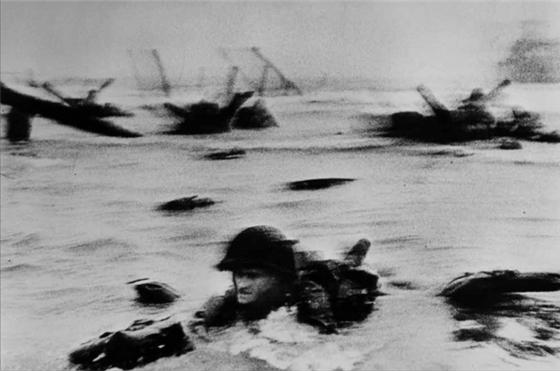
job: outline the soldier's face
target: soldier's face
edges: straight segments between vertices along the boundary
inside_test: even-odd
[[[233,272],[233,279],[238,303],[243,304],[255,304],[271,302],[275,302],[281,299],[285,294],[280,277],[266,270],[258,268],[242,268]]]

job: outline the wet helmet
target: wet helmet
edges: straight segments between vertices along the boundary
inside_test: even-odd
[[[228,244],[225,256],[222,260],[216,267],[221,271],[232,271],[236,269],[248,267],[262,268],[292,277],[296,274],[295,270],[294,253],[293,247],[297,242],[297,240],[289,240],[281,231],[274,227],[261,225],[247,228],[241,232]]]

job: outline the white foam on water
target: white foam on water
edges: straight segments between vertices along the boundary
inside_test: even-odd
[[[295,309],[282,308],[270,314],[267,318],[251,324],[249,328],[243,325],[238,325],[217,336],[211,347],[217,350],[227,349],[230,354],[237,355],[244,353],[254,358],[262,360],[275,367],[286,370],[351,370],[365,355],[364,350],[355,349],[345,343],[342,335],[321,335],[316,328],[297,322]]]

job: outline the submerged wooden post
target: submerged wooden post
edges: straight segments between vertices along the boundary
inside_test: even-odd
[[[225,94],[226,100],[231,100],[232,96],[233,97],[235,85],[239,69],[237,66],[232,66],[228,75],[226,83],[226,89]]]
[[[199,70],[199,76],[196,86],[199,89],[203,89],[205,81],[205,69],[204,67],[200,67]]]
[[[266,84],[268,76],[268,71],[270,67],[269,65],[265,65],[262,72],[261,80],[258,87],[257,94],[259,96],[264,96],[264,94],[266,90]]]
[[[138,89],[140,90],[142,89],[142,85],[139,71],[134,59],[134,56],[132,50],[128,49],[127,52],[129,56],[134,74],[135,79],[137,84]]]
[[[283,85],[284,89],[289,90],[294,90],[298,95],[302,95],[302,91],[294,82],[290,80],[268,59],[263,55],[257,47],[252,47],[251,50],[256,56],[264,62],[266,66],[274,70],[282,80]]]
[[[165,73],[164,67],[158,52],[155,48],[152,51],[152,55],[153,55],[158,68],[158,69],[162,83],[162,89],[167,97],[168,96],[169,96],[171,88],[171,86],[169,82]]]
[[[223,59],[228,63],[233,66],[237,67],[237,70],[242,79],[254,90],[255,90],[259,87],[256,87],[254,81],[248,76],[246,74],[243,70],[236,66],[236,64],[230,57],[225,49],[221,48],[218,49],[218,50]]]
[[[12,132],[12,138],[25,138],[25,132],[30,130],[30,118],[35,115],[39,115],[46,118],[53,120],[62,125],[73,127],[82,130],[107,136],[120,137],[138,137],[142,135],[116,125],[109,121],[101,119],[97,116],[89,114],[79,107],[70,106],[65,104],[45,100],[15,91],[9,88],[0,82],[0,103],[13,107],[8,118],[8,127]]]
[[[32,115],[29,114],[13,106],[7,116],[7,137],[10,142],[27,141],[30,139],[31,129],[31,123]]]

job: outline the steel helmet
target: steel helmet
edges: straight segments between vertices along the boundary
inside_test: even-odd
[[[225,256],[220,263],[216,266],[219,271],[232,271],[239,268],[250,267],[262,268],[293,277],[296,275],[295,266],[293,245],[297,244],[297,240],[289,240],[279,229],[269,226],[261,225],[247,228],[242,231],[228,244]]]

